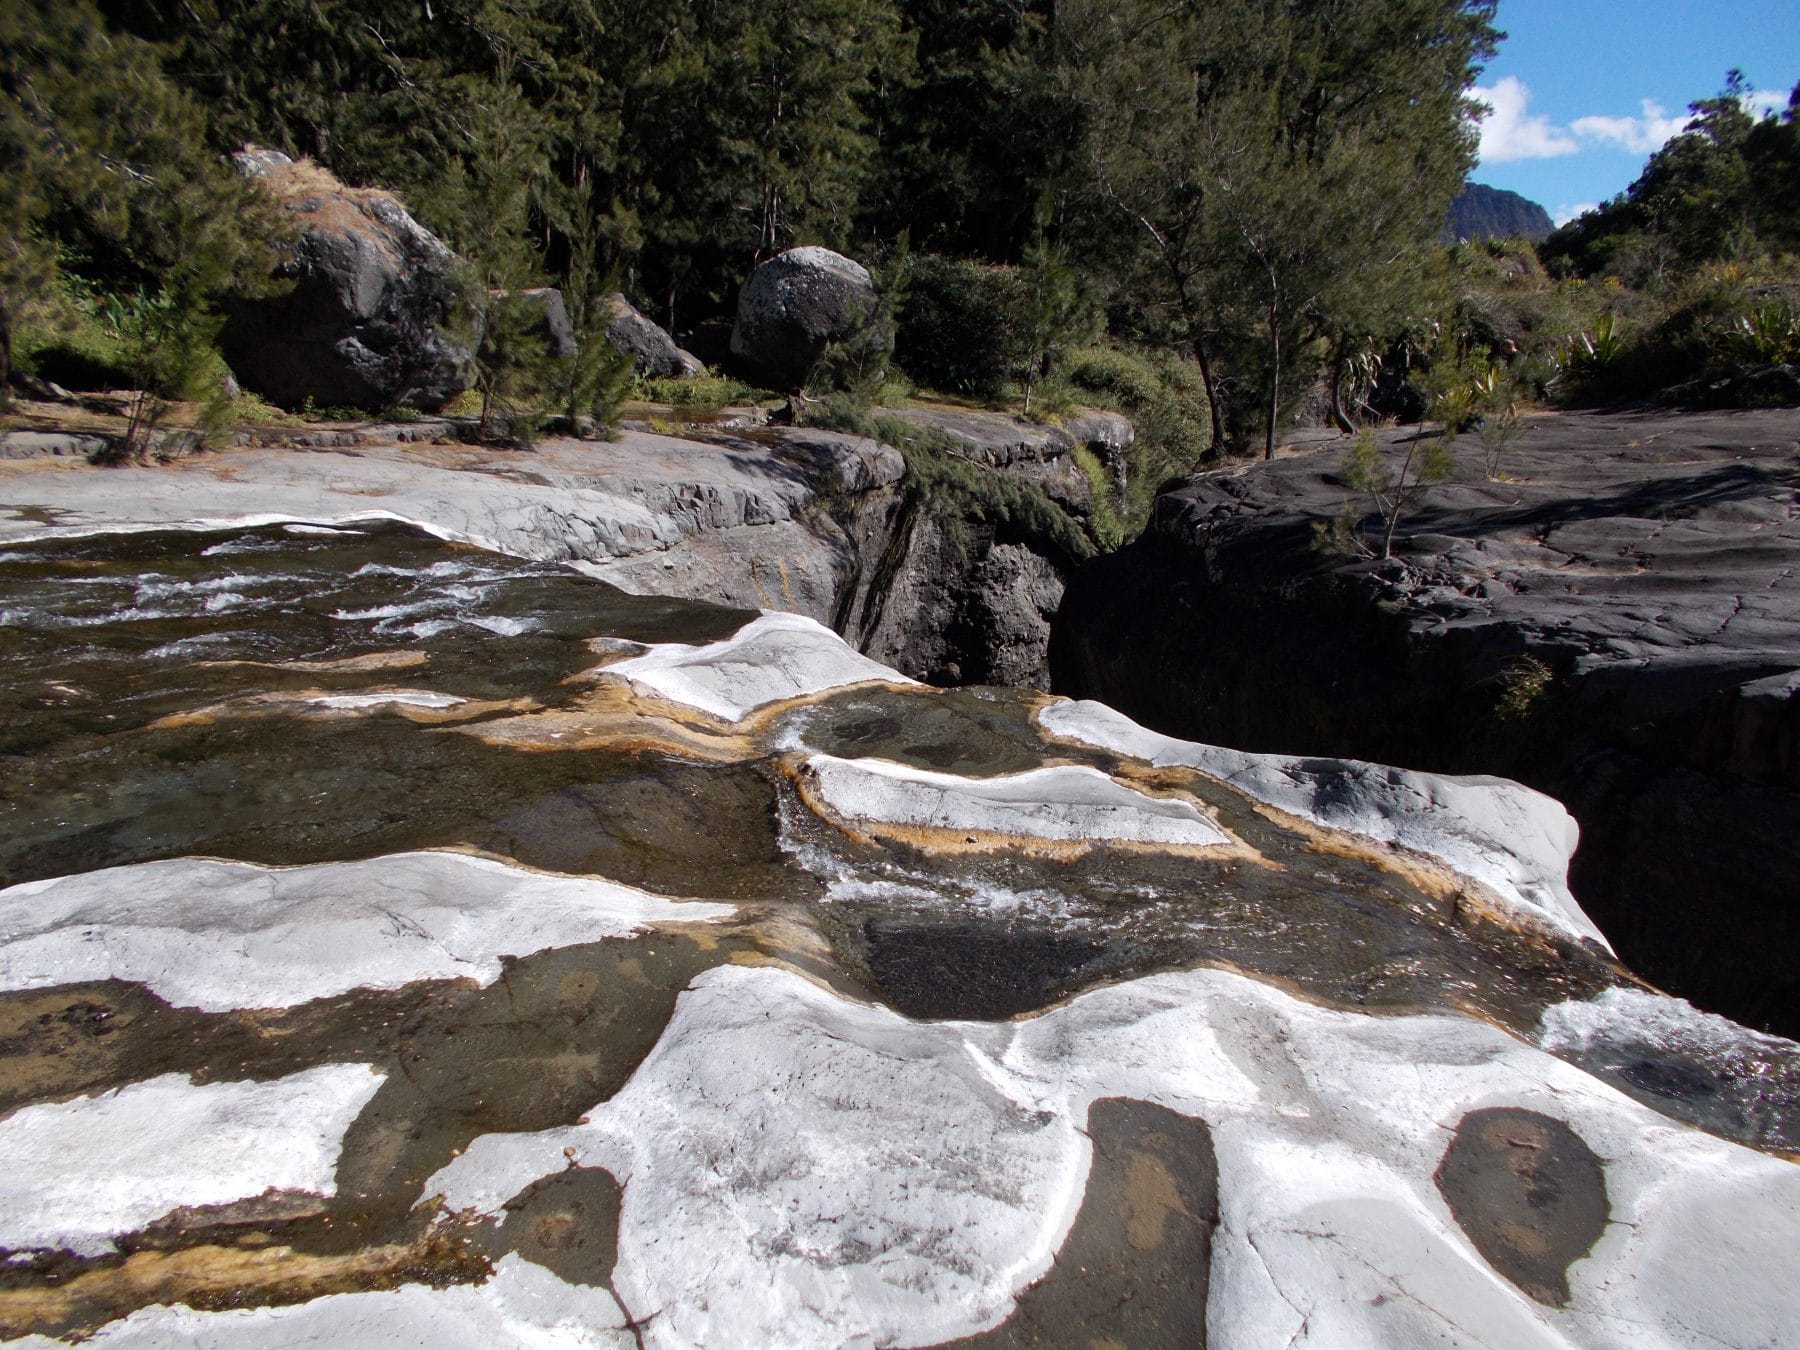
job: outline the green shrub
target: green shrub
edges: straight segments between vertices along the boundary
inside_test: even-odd
[[[895,362],[919,385],[945,392],[988,398],[1001,397],[1033,355],[1025,314],[1029,294],[1021,269],[935,255],[914,255],[907,260],[904,301],[898,317]]]
[[[1104,546],[1114,547],[1134,537],[1146,525],[1156,492],[1168,479],[1191,472],[1211,449],[1211,418],[1203,383],[1196,365],[1171,353],[1149,353],[1114,347],[1090,347],[1072,353],[1060,379],[1086,403],[1124,413],[1133,423],[1135,438],[1118,463],[1105,466],[1109,471],[1099,475],[1095,494],[1096,530]]]
[[[1119,494],[1116,489],[1116,479],[1105,463],[1089,447],[1077,446],[1073,452],[1074,461],[1086,479],[1090,490],[1090,530],[1101,551],[1114,551],[1128,542],[1132,533],[1119,511]]]
[[[1632,291],[1611,282],[1593,288],[1609,305],[1572,336],[1566,353],[1563,393],[1576,398],[1648,398],[1697,381],[1715,385],[1705,396],[1726,405],[1751,395],[1751,388],[1734,380],[1746,368],[1800,360],[1800,278],[1791,262],[1766,260],[1760,264],[1714,263],[1653,295]]]
[[[1728,353],[1747,364],[1774,364],[1800,361],[1800,310],[1789,300],[1774,298],[1750,306],[1745,313],[1738,314],[1726,331],[1723,346]]]
[[[62,272],[48,293],[34,300],[19,316],[13,340],[13,357],[19,369],[75,390],[119,389],[130,386],[133,374],[114,328],[107,322],[105,298],[72,273]]]
[[[810,403],[803,413],[804,423],[874,439],[897,448],[907,465],[902,487],[944,524],[948,538],[963,539],[962,521],[976,519],[1008,527],[1043,551],[1076,563],[1095,555],[1095,546],[1075,521],[1034,482],[970,460],[961,441],[947,433],[916,427],[888,413],[873,410],[853,397],[835,396]]]
[[[640,401],[668,405],[677,408],[701,408],[714,409],[733,404],[755,404],[776,397],[767,391],[709,370],[704,374],[688,379],[645,376],[637,377],[633,397]]]

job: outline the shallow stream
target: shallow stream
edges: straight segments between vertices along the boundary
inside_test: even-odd
[[[1596,949],[1494,917],[1419,858],[1295,823],[1197,771],[1159,771],[1047,739],[1032,716],[1043,699],[1016,690],[861,687],[798,701],[714,734],[715,749],[694,753],[664,707],[598,697],[596,671],[651,644],[717,642],[753,616],[693,602],[629,596],[566,568],[503,558],[397,526],[273,526],[200,533],[145,532],[16,545],[0,554],[0,884],[11,885],[161,859],[213,857],[284,867],[453,848],[552,873],[602,877],[659,894],[740,905],[736,919],[511,958],[498,985],[445,979],[324,998],[286,1009],[204,1014],[117,980],[0,994],[0,1112],[181,1071],[200,1081],[276,1077],[347,1058],[393,1069],[347,1142],[337,1198],[295,1210],[203,1215],[137,1243],[144,1251],[237,1246],[253,1232],[317,1259],[304,1290],[458,1280],[505,1248],[488,1229],[453,1247],[412,1207],[422,1183],[479,1135],[557,1126],[619,1089],[658,1037],[687,981],[720,962],[778,963],[916,1019],[1000,1020],[1032,1015],[1102,983],[1209,964],[1240,970],[1326,1005],[1375,1013],[1466,1012],[1536,1043],[1548,1012],[1635,984]],[[1155,848],[957,848],[844,828],[813,810],[800,786],[809,754],[884,760],[979,779],[1060,763],[1087,764],[1145,791],[1194,802],[1245,847],[1217,858]],[[1785,1041],[1563,1017],[1549,1048],[1671,1116],[1768,1149],[1800,1148],[1800,1050]],[[118,1261],[38,1256],[0,1272],[0,1329],[89,1327],[136,1304]],[[584,1203],[617,1205],[601,1184]]]

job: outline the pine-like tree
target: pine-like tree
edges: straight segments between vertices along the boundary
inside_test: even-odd
[[[207,146],[203,113],[191,98],[165,76],[156,49],[133,35],[111,30],[91,0],[23,0],[0,11],[0,153],[6,169],[5,238],[0,241],[0,368],[10,364],[10,321],[29,300],[43,293],[55,278],[58,255],[78,257],[87,278],[106,294],[147,294],[173,309],[158,322],[184,325],[182,340],[208,341],[214,302],[223,295],[267,289],[283,225],[272,206]]]
[[[1467,88],[1495,41],[1492,0],[1227,0],[1170,4],[1152,0],[1063,0],[1058,9],[1058,50],[1072,90],[1087,110],[1086,164],[1096,205],[1116,222],[1094,244],[1096,259],[1118,271],[1125,293],[1145,296],[1164,336],[1186,343],[1200,364],[1214,407],[1215,443],[1225,443],[1229,388],[1260,388],[1265,453],[1271,453],[1290,356],[1343,326],[1333,311],[1405,274],[1394,263],[1431,240],[1473,157]],[[1220,353],[1228,356],[1230,387],[1218,369]]]

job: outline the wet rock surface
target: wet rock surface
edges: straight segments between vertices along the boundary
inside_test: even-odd
[[[1015,1314],[998,1329],[953,1344],[982,1350],[1091,1343],[1204,1350],[1207,1344],[1206,1313],[1212,1231],[1218,1222],[1217,1165],[1204,1123],[1147,1103],[1104,1099],[1091,1106],[1087,1127],[1095,1153],[1081,1209],[1051,1273],[1021,1294]]]
[[[627,428],[611,443],[547,439],[529,454],[431,442],[452,439],[446,424],[426,422],[286,434],[283,448],[249,446],[168,466],[94,473],[53,461],[0,462],[0,540],[154,524],[177,527],[275,519],[352,522],[381,518],[420,523],[437,534],[519,557],[580,563],[590,574],[631,592],[801,613],[829,624],[866,652],[910,675],[945,682],[1045,683],[1045,652],[1067,562],[982,520],[921,510],[899,451],[868,438],[809,428],[742,426],[734,415],[653,431]],[[1053,474],[1061,481],[1073,472],[1065,456]]]
[[[865,1343],[1376,1344],[1478,1332],[1496,1344],[1604,1343],[1647,1323],[1679,1342],[1697,1315],[1735,1344],[1771,1340],[1800,1313],[1781,1274],[1800,1200],[1800,1051],[1644,990],[1551,899],[1567,861],[1555,806],[1516,787],[1247,757],[1169,742],[1104,711],[1011,690],[932,690],[875,665],[814,621],[624,595],[567,567],[498,557],[398,527],[275,526],[13,543],[0,558],[0,652],[8,725],[0,918],[0,1132],[85,1121],[87,1145],[16,1166],[0,1196],[0,1330],[115,1343],[498,1343],[557,1330],[602,1344]],[[317,1170],[195,1181],[143,1094],[215,1121],[237,1156],[275,1164],[286,1131],[315,1150]],[[1488,1116],[1547,1143],[1524,1172],[1481,1141]],[[82,1193],[77,1236],[42,1234],[37,1197]],[[1577,1250],[1593,1207],[1587,1158],[1619,1223]],[[1540,821],[1504,866],[1494,829]],[[79,1186],[102,1150],[112,1170],[103,1193]],[[236,1103],[296,1102],[273,1123]]]
[[[1462,439],[1463,471],[1402,520],[1392,561],[1333,559],[1312,548],[1312,525],[1363,507],[1342,480],[1335,446],[1193,481],[1159,499],[1153,532],[1137,545],[1083,569],[1056,620],[1051,665],[1058,690],[1100,698],[1163,731],[1258,751],[1343,755],[1445,771],[1506,773],[1560,798],[1584,830],[1572,878],[1576,892],[1627,961],[1670,987],[1752,1023],[1792,1032],[1799,985],[1784,953],[1800,935],[1791,877],[1800,862],[1800,704],[1793,697],[1800,660],[1800,412],[1715,413],[1570,413],[1539,418],[1503,462],[1504,482],[1480,479],[1474,435]]]
[[[1579,1136],[1560,1120],[1533,1112],[1500,1108],[1473,1112],[1462,1121],[1435,1179],[1460,1226],[1494,1267],[1540,1302],[1563,1305],[1569,1300],[1568,1267],[1591,1251],[1611,1219],[1602,1162]]]

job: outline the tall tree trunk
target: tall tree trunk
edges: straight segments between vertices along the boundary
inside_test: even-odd
[[[1201,376],[1204,391],[1208,402],[1212,439],[1210,454],[1221,457],[1225,451],[1227,430],[1205,344],[1196,336],[1191,343]]]
[[[1354,434],[1355,428],[1343,406],[1342,387],[1347,361],[1340,347],[1335,354],[1331,382],[1331,416],[1338,429],[1346,434]]]
[[[0,411],[4,411],[10,404],[11,342],[10,313],[4,300],[0,298]]]
[[[1270,367],[1268,391],[1267,424],[1265,432],[1264,460],[1273,460],[1279,404],[1281,357],[1281,345],[1278,306],[1272,298],[1268,308],[1268,318],[1270,353]]]
[[[1174,282],[1180,310],[1192,350],[1201,375],[1203,389],[1208,403],[1212,441],[1207,453],[1215,457],[1223,456],[1226,439],[1226,428],[1206,347],[1197,318],[1197,307],[1186,282],[1170,253],[1165,249],[1162,255]]]

